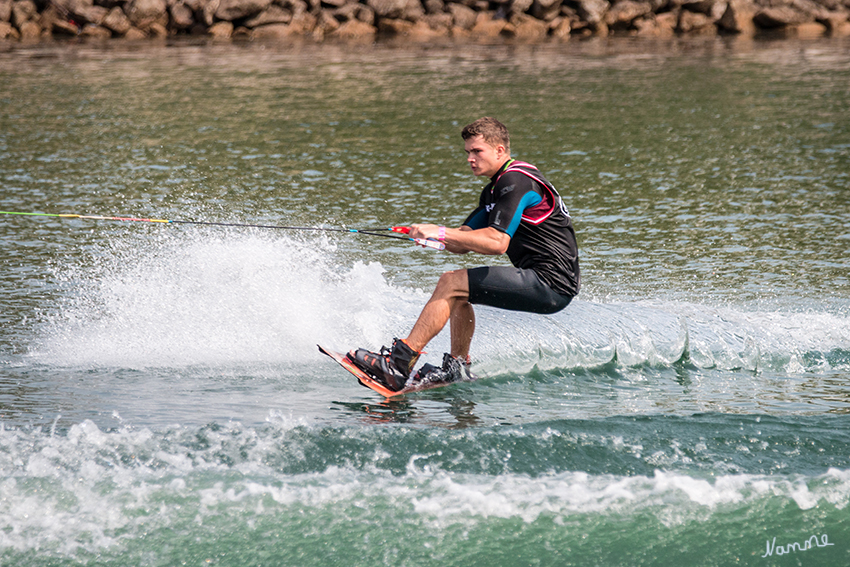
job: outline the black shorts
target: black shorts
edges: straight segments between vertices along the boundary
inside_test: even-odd
[[[534,270],[502,266],[504,267],[481,267],[468,269],[469,303],[480,304],[504,309],[545,314],[555,313],[566,307],[572,300],[572,296],[558,294],[542,281]]]

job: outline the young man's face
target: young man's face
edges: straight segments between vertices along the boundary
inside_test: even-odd
[[[475,176],[482,176],[491,177],[496,174],[501,167],[508,158],[507,152],[504,146],[500,144],[494,147],[485,142],[484,137],[479,135],[465,140],[465,151],[467,154],[467,160]]]

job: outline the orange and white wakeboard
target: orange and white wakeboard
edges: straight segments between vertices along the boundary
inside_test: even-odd
[[[357,378],[361,384],[388,398],[394,397],[425,390],[442,387],[459,382],[472,381],[476,378],[468,380],[455,380],[433,381],[427,379],[427,373],[424,380],[416,381],[409,381],[405,388],[398,391],[391,390],[373,378],[355,365],[347,355],[317,345],[320,352],[328,356],[333,359]]]

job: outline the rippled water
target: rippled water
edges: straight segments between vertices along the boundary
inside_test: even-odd
[[[0,563],[23,565],[733,565],[843,565],[850,559],[850,424],[850,193],[850,59],[847,41],[756,43],[713,40],[651,44],[627,40],[530,47],[411,48],[220,45],[15,47],[0,54],[0,210],[314,227],[382,227],[419,221],[460,223],[483,186],[465,164],[458,130],[479,115],[494,114],[511,128],[513,154],[538,165],[560,190],[574,218],[582,261],[583,292],[563,313],[544,317],[479,308],[472,354],[480,381],[387,401],[359,386],[314,347],[377,347],[408,331],[441,271],[495,260],[435,253],[395,240],[343,233],[0,215]],[[441,334],[424,358],[436,363],[449,343]]]

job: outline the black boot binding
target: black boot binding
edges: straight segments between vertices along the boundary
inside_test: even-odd
[[[380,353],[376,353],[363,349],[358,349],[352,354],[348,355],[354,364],[386,387],[393,391],[398,391],[404,388],[415,364],[419,360],[420,353],[412,350],[403,340],[394,339],[392,348],[382,347]]]
[[[425,364],[415,375],[414,380],[417,384],[426,382],[430,383],[453,382],[475,380],[476,376],[470,372],[470,362],[457,357],[452,356],[448,353],[444,353],[443,357],[442,366],[438,368],[430,364]]]

